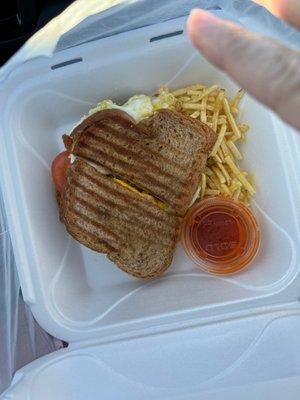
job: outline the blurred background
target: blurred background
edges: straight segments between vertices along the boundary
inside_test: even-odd
[[[38,30],[54,17],[60,13],[69,5],[74,1],[72,0],[5,0],[1,2],[0,13],[0,65],[3,65],[8,58],[17,51],[20,46],[34,33]]]

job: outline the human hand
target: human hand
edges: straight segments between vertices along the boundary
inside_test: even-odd
[[[300,52],[290,49],[271,39],[245,29],[231,22],[222,20],[206,11],[196,9],[191,12],[187,25],[189,36],[196,48],[211,62],[223,70],[229,75],[240,85],[255,97],[273,110],[284,120],[300,131]],[[257,3],[265,7],[275,15],[300,28],[300,0],[253,0]]]

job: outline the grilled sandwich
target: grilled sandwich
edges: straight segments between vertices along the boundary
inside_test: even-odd
[[[199,182],[199,177],[205,166],[208,154],[216,139],[215,133],[207,126],[197,121],[171,110],[160,110],[151,117],[137,124],[127,113],[119,110],[102,110],[87,118],[74,129],[70,136],[64,135],[63,139],[67,149],[75,159],[67,173],[67,179],[60,197],[60,216],[68,232],[79,242],[96,251],[103,253],[119,267],[127,273],[140,278],[150,278],[159,276],[168,268],[171,263],[179,231],[181,219],[190,205]]]
[[[199,177],[206,164],[208,154],[216,138],[215,133],[206,125],[198,121],[174,111],[164,109],[159,111],[152,117],[142,121],[138,124],[125,112],[118,110],[103,110],[92,115],[75,128],[70,136],[63,136],[67,148],[74,156],[85,159],[108,170],[114,175],[122,178],[167,204],[179,215],[184,215],[190,205],[199,183]]]

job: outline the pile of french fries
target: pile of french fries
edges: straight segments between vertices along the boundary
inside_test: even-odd
[[[218,135],[217,140],[209,156],[207,166],[201,178],[200,187],[201,188],[199,196],[202,199],[207,197],[220,195],[238,200],[249,206],[251,198],[255,193],[254,182],[254,178],[247,172],[240,169],[237,162],[244,158],[238,148],[239,142],[245,140],[245,136],[250,127],[247,124],[238,122],[239,110],[239,106],[244,94],[244,90],[239,90],[232,99],[227,98],[225,90],[216,85],[207,87],[200,84],[198,84],[178,89],[172,92],[175,99],[175,107],[178,111],[197,119],[210,126]]]

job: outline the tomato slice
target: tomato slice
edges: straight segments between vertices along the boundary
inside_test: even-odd
[[[69,152],[65,151],[56,156],[52,163],[51,168],[52,177],[55,185],[58,192],[61,192],[64,186],[66,180],[66,176],[67,170],[70,166],[71,165],[69,156]]]

